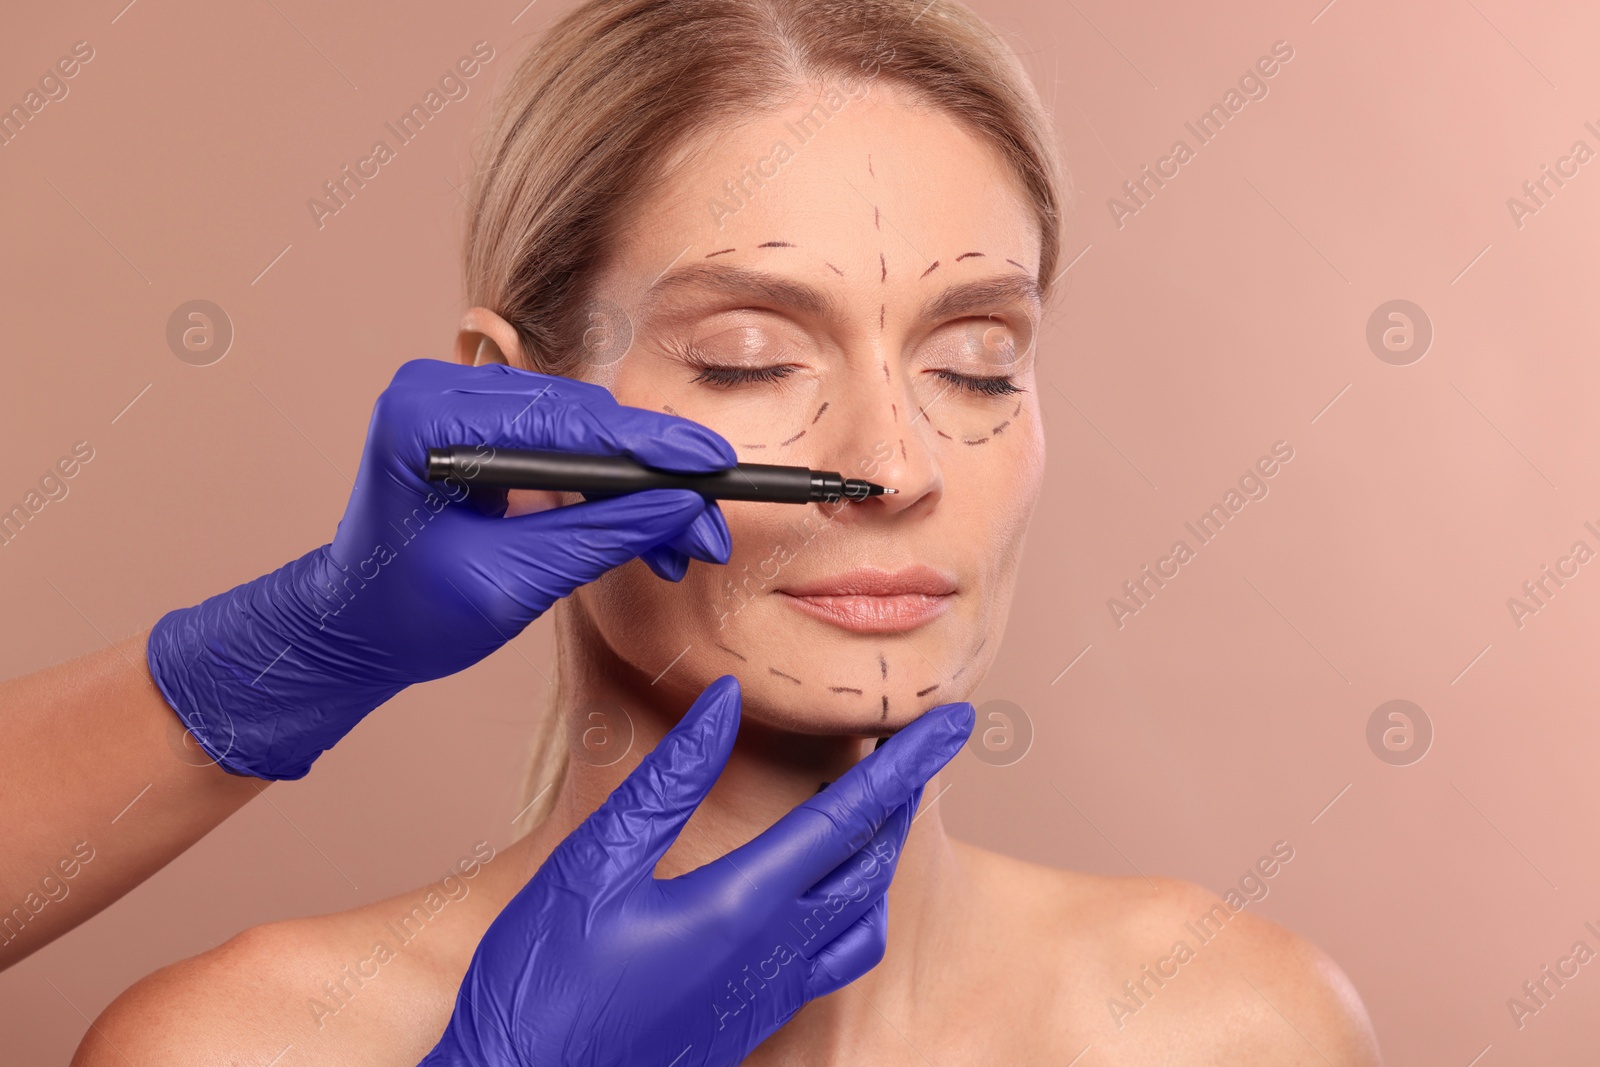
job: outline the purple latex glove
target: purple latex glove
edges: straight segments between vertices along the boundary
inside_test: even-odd
[[[877,965],[886,950],[888,889],[925,784],[967,741],[975,719],[970,703],[934,707],[751,842],[687,874],[663,881],[652,872],[721,772],[732,748],[741,712],[737,679],[727,675],[708,686],[683,719],[589,818],[566,838],[490,926],[471,961],[445,1034],[421,1067],[641,1067],[720,1067],[737,1064],[809,1000],[839,989]]]
[[[418,359],[402,366],[375,405],[355,486],[333,541],[265,576],[160,619],[149,636],[147,659],[155,683],[206,752],[229,772],[269,779],[296,779],[368,713],[407,686],[458,672],[488,656],[572,590],[636,556],[669,581],[682,578],[690,558],[726,563],[732,544],[717,505],[688,490],[651,490],[506,518],[506,494],[425,480],[426,449],[454,444],[625,455],[650,465],[683,472],[712,472],[737,462],[731,446],[714,432],[687,420],[619,404],[600,386],[494,364],[476,367]]]

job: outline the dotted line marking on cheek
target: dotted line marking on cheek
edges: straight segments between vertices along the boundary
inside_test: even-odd
[[[732,655],[743,662],[748,662],[747,658],[733,649],[714,641],[715,646]]]
[[[830,404],[830,402],[824,402],[818,410],[811,421],[813,425],[820,419],[821,415],[826,411]]]
[[[769,666],[769,672],[777,676],[793,682],[797,685],[803,685],[800,679]]]
[[[993,435],[997,435],[1010,425],[1010,420],[1007,420],[992,428],[991,433]]]
[[[782,241],[770,241],[757,246],[762,249],[770,248],[792,248],[799,247],[788,242]]]
[[[785,447],[793,443],[805,435],[807,431],[803,429],[798,433],[780,443],[780,447]]]

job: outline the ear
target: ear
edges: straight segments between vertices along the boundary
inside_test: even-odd
[[[455,345],[455,358],[460,363],[473,366],[494,363],[508,364],[525,369],[534,369],[523,350],[516,330],[498,314],[483,307],[472,307],[463,317]]]

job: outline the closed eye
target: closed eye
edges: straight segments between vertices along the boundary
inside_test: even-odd
[[[1025,391],[1015,383],[1010,375],[984,376],[973,376],[942,369],[934,372],[938,376],[959,388],[975,394],[987,396],[1004,396]]]
[[[703,383],[725,388],[745,384],[769,383],[781,380],[792,374],[795,368],[789,365],[779,365],[755,368],[707,365],[702,365],[699,372],[691,381],[695,383]]]

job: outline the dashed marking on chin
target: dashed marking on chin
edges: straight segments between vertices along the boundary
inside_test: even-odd
[[[981,445],[989,442],[990,438],[986,436],[986,437],[975,439],[963,439],[963,443],[969,445]]]
[[[829,686],[830,692],[841,694],[863,695],[863,690],[858,688],[843,686]]]
[[[664,405],[663,412],[669,414],[676,416],[678,413],[669,405]]]
[[[703,258],[712,258],[737,251],[733,247],[708,254]]]
[[[827,410],[831,402],[824,402],[819,408],[811,421],[813,425],[818,421],[823,413]]]
[[[717,642],[714,642],[715,646],[732,655],[741,661],[748,662],[746,657],[734,650]]]
[[[882,697],[882,712],[880,718],[886,720],[889,712],[889,699],[886,693]]]
[[[788,680],[798,685],[803,685],[800,679],[769,666],[769,672],[777,676]]]
[[[880,652],[878,656],[880,667],[881,677],[886,680],[887,676],[887,669],[888,665],[886,659],[882,653]]]
[[[805,435],[807,431],[802,429],[800,432],[785,440],[780,443],[780,447],[785,447],[793,443]]]
[[[939,688],[940,683],[936,683],[918,691],[915,696],[922,697],[930,693]]]

